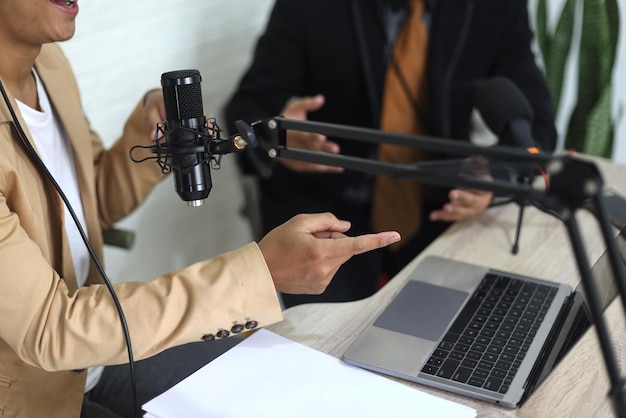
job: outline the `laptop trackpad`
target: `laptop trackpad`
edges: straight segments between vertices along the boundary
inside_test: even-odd
[[[439,286],[417,281],[409,281],[402,290],[376,321],[375,326],[433,341],[438,340],[453,318],[467,297],[468,293],[454,289]]]

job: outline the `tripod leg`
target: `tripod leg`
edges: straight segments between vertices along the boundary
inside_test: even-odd
[[[517,254],[519,250],[519,241],[520,237],[524,211],[525,205],[523,204],[519,204],[519,211],[516,229],[515,235],[515,239],[511,250],[512,254]]]

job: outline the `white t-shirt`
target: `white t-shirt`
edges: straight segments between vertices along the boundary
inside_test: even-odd
[[[86,223],[77,180],[72,147],[66,134],[51,106],[46,92],[36,72],[33,70],[36,80],[39,101],[41,112],[17,101],[18,106],[31,133],[41,159],[63,191],[80,222],[82,229],[86,232]],[[90,262],[90,256],[77,227],[66,206],[64,211],[65,223],[65,231],[68,237],[70,248],[78,285],[83,287],[87,278]],[[104,367],[95,367],[88,370],[85,392],[91,390],[97,383]]]

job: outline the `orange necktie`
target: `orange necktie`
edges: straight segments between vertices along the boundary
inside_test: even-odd
[[[422,17],[424,5],[423,0],[411,0],[409,13],[394,43],[393,54],[388,65],[385,81],[381,114],[381,130],[405,134],[418,134],[424,132],[418,109],[423,109],[426,98],[426,62],[428,43],[428,32]],[[421,197],[422,185],[412,180],[397,180],[390,177],[380,175],[375,178],[372,213],[372,226],[375,231],[397,230],[404,239],[391,247],[396,249],[417,232],[421,225],[422,207]],[[421,160],[422,154],[420,150],[414,148],[381,143],[378,150],[378,160],[383,161],[404,164],[412,163]]]

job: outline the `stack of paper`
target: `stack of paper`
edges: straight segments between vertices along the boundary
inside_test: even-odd
[[[476,411],[468,407],[433,396],[365,370],[348,365],[338,359],[287,339],[262,328],[233,348],[164,393],[144,405],[145,418],[217,417],[258,418],[301,417],[329,418],[366,417],[476,417]]]

